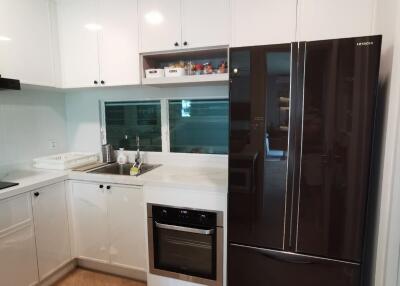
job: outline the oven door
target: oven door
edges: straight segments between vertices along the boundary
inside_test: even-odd
[[[206,285],[221,285],[222,277],[222,256],[217,255],[217,251],[222,251],[222,227],[202,229],[193,227],[174,225],[163,222],[159,222],[149,219],[149,237],[150,273],[188,281],[200,283]]]

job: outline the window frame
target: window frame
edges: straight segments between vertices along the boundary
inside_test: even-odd
[[[146,151],[144,152],[159,154],[165,153],[174,154],[192,154],[208,156],[227,156],[227,154],[213,154],[191,153],[171,152],[170,147],[170,135],[169,112],[169,101],[176,100],[227,100],[229,105],[229,96],[183,96],[175,96],[177,97],[157,98],[144,98],[140,97],[133,99],[121,99],[121,98],[109,100],[99,100],[100,140],[101,144],[107,144],[106,128],[105,109],[105,103],[110,102],[122,102],[155,101],[160,101],[161,109],[161,136],[162,150],[161,152],[155,151]],[[136,151],[134,150],[126,150],[129,151]]]

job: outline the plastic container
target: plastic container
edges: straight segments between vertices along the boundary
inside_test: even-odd
[[[127,164],[128,162],[128,157],[125,153],[124,148],[119,148],[118,153],[117,160],[118,164],[123,165],[123,164]]]
[[[145,73],[146,78],[157,78],[164,77],[165,75],[164,69],[147,69],[146,68]]]
[[[61,170],[65,170],[87,165],[94,163],[98,161],[98,155],[94,153],[71,152],[69,153],[65,153],[44,157],[37,158],[33,160],[35,168],[46,169]]]
[[[172,68],[166,67],[164,68],[165,72],[165,77],[178,77],[185,76],[186,74],[185,68]]]

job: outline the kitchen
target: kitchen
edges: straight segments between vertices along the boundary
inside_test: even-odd
[[[400,3],[382,0],[321,1],[315,0],[168,0],[0,0],[0,285],[219,285],[377,285],[397,285],[399,233],[396,224],[399,182],[399,90]]]

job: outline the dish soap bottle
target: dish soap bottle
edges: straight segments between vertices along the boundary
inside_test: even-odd
[[[128,162],[128,158],[124,151],[124,148],[119,148],[117,159],[118,164],[123,165],[121,164],[126,164]]]

